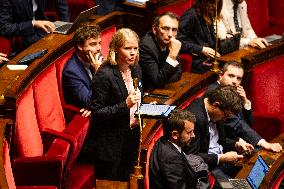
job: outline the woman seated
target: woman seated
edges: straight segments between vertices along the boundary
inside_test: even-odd
[[[180,25],[178,35],[178,39],[182,42],[181,53],[185,53],[193,55],[191,72],[198,73],[203,73],[209,70],[212,66],[212,60],[215,56],[215,35],[214,26],[215,10],[216,6],[215,4],[215,0],[196,0],[192,8],[186,11],[180,20]],[[217,17],[219,19],[220,14],[222,6],[222,0],[218,0],[218,4]],[[218,57],[221,55],[217,52],[216,55]]]
[[[141,101],[141,96],[142,86],[140,85],[135,89],[131,75],[131,69],[135,66],[139,83],[141,83],[141,70],[138,65],[138,47],[139,37],[135,32],[127,28],[123,28],[116,32],[111,41],[107,58],[96,74],[93,85],[93,100],[92,104],[93,122],[90,133],[85,145],[84,150],[85,154],[94,161],[95,167],[95,174],[97,179],[120,181],[129,181],[130,174],[137,156],[139,140],[139,129],[138,122],[133,115]]]

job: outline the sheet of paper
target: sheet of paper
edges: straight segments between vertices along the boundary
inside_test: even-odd
[[[7,65],[8,69],[11,70],[24,70],[29,66],[25,65]]]

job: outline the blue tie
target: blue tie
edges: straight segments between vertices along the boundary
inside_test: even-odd
[[[240,28],[237,15],[238,7],[238,3],[234,3],[233,9],[234,13],[234,18],[233,16],[235,26],[236,32],[241,32],[241,28]]]

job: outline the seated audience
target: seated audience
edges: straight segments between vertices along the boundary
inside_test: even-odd
[[[163,123],[163,128],[164,134],[156,143],[151,154],[150,160],[149,175],[149,180],[150,188],[157,189],[182,189],[180,188],[188,189],[193,188],[191,189],[201,188],[198,185],[199,177],[192,166],[190,164],[181,148],[186,145],[190,145],[191,140],[195,137],[194,132],[194,124],[196,120],[193,114],[185,110],[175,110],[170,114],[169,118],[165,119]],[[208,177],[207,171],[205,171],[205,177]],[[203,189],[209,187],[207,184],[207,187],[202,187]]]
[[[230,116],[237,114],[242,110],[241,98],[234,87],[230,86],[226,86],[224,87],[219,87],[208,94],[208,96],[204,98],[200,98],[193,101],[188,108],[196,117],[195,130],[194,128],[195,138],[190,146],[187,146],[183,149],[188,153],[195,153],[201,156],[209,166],[214,177],[223,179],[236,176],[235,175],[239,170],[233,166],[233,163],[244,157],[236,152],[242,153],[246,150],[253,150],[253,146],[247,143],[242,143],[238,141],[227,138],[223,126],[219,124],[219,121],[225,120]]]
[[[8,59],[6,54],[2,53],[0,53],[0,64],[5,62],[8,61],[10,60]]]
[[[152,31],[149,31],[141,40],[139,47],[140,48],[139,53],[140,59],[139,63],[142,69],[143,75],[143,85],[145,90],[149,90],[157,88],[163,88],[167,83],[176,81],[180,79],[182,70],[181,71],[181,66],[177,60],[178,55],[181,47],[181,42],[178,40],[176,38],[179,22],[179,18],[174,14],[170,12],[167,12],[155,18],[154,23],[152,27]]]
[[[252,124],[253,120],[251,104],[246,95],[244,88],[240,85],[244,74],[244,70],[241,64],[235,61],[230,61],[225,63],[217,81],[209,86],[207,90],[205,95],[209,93],[213,90],[220,86],[235,86],[239,95],[241,96],[242,100],[243,109],[241,113],[232,116],[228,118],[222,123],[226,131],[227,136],[231,138],[236,138],[234,139],[240,138],[240,142],[243,139],[248,142],[255,146],[258,146],[271,151],[275,152],[279,152],[283,149],[279,143],[269,143],[264,139],[250,127]]]
[[[95,174],[97,179],[120,181],[129,181],[129,177],[132,169],[137,158],[139,139],[139,131],[138,120],[134,117],[134,113],[141,101],[141,96],[142,86],[140,85],[135,89],[133,84],[133,80],[131,76],[131,69],[135,66],[139,81],[141,84],[141,69],[137,67],[139,57],[138,54],[139,49],[138,47],[139,37],[135,32],[128,28],[124,28],[117,31],[114,35],[111,41],[107,58],[96,74],[93,85],[93,100],[92,105],[93,119],[93,123],[83,151],[84,156],[87,160],[95,162]]]
[[[34,43],[43,37],[48,33],[53,32],[56,26],[51,22],[46,20],[46,18],[44,14],[45,0],[33,0],[29,1],[11,0],[3,0],[0,5],[0,35],[5,36],[3,37],[9,38],[19,36],[23,37],[23,49]],[[67,5],[65,0],[56,0],[58,6],[62,8],[59,10],[66,10],[63,5]],[[63,19],[63,14],[67,14],[63,11],[61,15]],[[69,16],[65,16],[65,18]]]
[[[258,38],[255,33],[250,23],[247,12],[247,5],[245,1],[246,0],[224,0],[223,3],[223,7],[221,13],[221,22],[218,23],[218,34],[219,38],[223,39],[231,37],[233,33],[241,32],[242,35],[240,43],[240,48],[243,48],[248,46],[248,45],[253,47],[264,48],[268,45],[267,41],[263,38]]]
[[[92,84],[95,76],[95,73],[98,69],[102,62],[101,49],[101,35],[99,27],[97,25],[95,26],[84,25],[77,29],[73,37],[75,51],[72,56],[65,65],[63,71],[62,79],[62,83],[64,98],[66,103],[74,105],[80,108],[90,109],[93,96],[92,88]]]
[[[209,70],[212,66],[212,60],[215,56],[215,33],[214,26],[215,4],[215,0],[196,0],[194,5],[188,10],[184,13],[180,20],[180,24],[178,36],[178,39],[182,42],[181,53],[193,54],[191,72],[198,73],[203,73]],[[222,4],[222,0],[218,0],[218,18],[220,15]],[[221,56],[217,51],[217,57]]]

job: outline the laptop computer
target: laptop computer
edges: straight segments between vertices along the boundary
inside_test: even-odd
[[[94,10],[100,5],[98,5],[91,8],[81,12],[74,22],[72,23],[68,22],[58,21],[54,22],[56,30],[52,33],[67,34],[68,34],[73,31],[77,29],[82,22],[84,22],[88,21],[89,17],[94,14]]]
[[[246,179],[234,179],[222,180],[218,180],[219,184],[220,184],[221,188],[226,189],[258,189],[263,179],[268,172],[269,171],[269,167],[262,157],[262,156],[259,155],[255,163]]]

